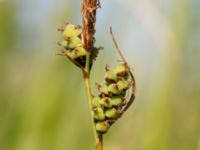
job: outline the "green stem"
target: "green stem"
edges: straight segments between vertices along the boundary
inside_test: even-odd
[[[90,114],[93,128],[93,133],[95,138],[96,144],[96,150],[103,150],[103,135],[97,132],[96,130],[95,123],[93,118],[92,107],[92,96],[91,92],[90,79],[90,55],[91,57],[90,52],[87,52],[86,57],[86,61],[84,76],[85,85],[88,99],[88,102]]]

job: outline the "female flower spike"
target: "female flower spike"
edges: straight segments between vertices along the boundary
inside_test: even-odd
[[[114,70],[108,69],[106,67],[105,78],[105,82],[100,85],[99,84],[97,85],[99,92],[98,97],[93,100],[93,101],[98,108],[99,113],[95,115],[94,116],[94,121],[96,125],[96,131],[98,132],[105,133],[109,130],[108,129],[107,125],[109,124],[109,128],[118,118],[120,118],[124,111],[128,106],[128,102],[127,104],[129,97],[127,97],[127,92],[130,92],[130,85],[133,80],[132,76],[128,74],[131,74],[127,65],[123,63],[124,64],[119,64]],[[96,111],[97,113],[97,108]]]
[[[63,29],[60,29],[60,30],[63,34],[63,40],[60,45],[64,48],[62,51],[62,53],[70,59],[70,61],[71,61],[80,68],[83,69],[85,65],[86,57],[86,51],[84,47],[82,34],[82,30],[81,26],[76,26],[72,24],[67,23]]]

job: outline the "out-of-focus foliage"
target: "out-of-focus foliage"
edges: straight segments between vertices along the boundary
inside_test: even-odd
[[[96,61],[92,73],[92,83],[103,80],[103,70],[105,64],[115,65],[118,59],[108,31],[111,24],[121,46],[124,50],[124,55],[133,67],[137,82],[137,94],[136,101],[128,112],[113,127],[106,135],[104,145],[107,150],[200,150],[200,71],[199,67],[200,61],[200,21],[199,14],[200,2],[196,0],[179,0],[173,1],[157,0],[153,1],[143,0],[111,0],[102,2],[102,9],[98,10],[97,21],[96,44],[104,47]],[[56,44],[59,39],[59,35],[56,30],[65,20],[77,24],[81,23],[80,1],[66,0],[55,1],[25,0],[12,1],[0,0],[0,150],[93,150],[93,137],[84,86],[80,71],[64,58],[56,55],[60,51]]]

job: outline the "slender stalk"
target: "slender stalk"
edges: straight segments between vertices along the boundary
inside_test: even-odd
[[[86,63],[84,73],[83,71],[85,84],[88,100],[89,110],[90,112],[92,124],[94,137],[95,137],[96,145],[96,150],[103,150],[103,135],[99,133],[98,134],[95,127],[95,123],[93,119],[92,106],[92,96],[91,92],[90,79],[90,67],[89,69],[90,65],[90,52],[87,52],[86,59]]]

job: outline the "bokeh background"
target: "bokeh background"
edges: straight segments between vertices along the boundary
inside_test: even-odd
[[[120,45],[124,49],[123,53],[132,67],[137,81],[137,99],[129,110],[109,131],[105,136],[104,146],[106,150],[200,150],[200,25],[200,0],[102,0],[102,9],[98,10],[97,19],[96,45],[105,47],[100,53],[92,71],[92,86],[96,80],[100,82],[103,78],[103,72],[105,64],[115,67],[119,59],[109,34],[109,26],[112,26]],[[90,120],[84,85],[80,70],[63,57],[56,55],[60,48],[55,44],[61,37],[57,30],[66,20],[75,24],[81,24],[81,15],[80,11],[81,1],[69,0],[0,0],[0,150],[93,150],[93,137]]]

